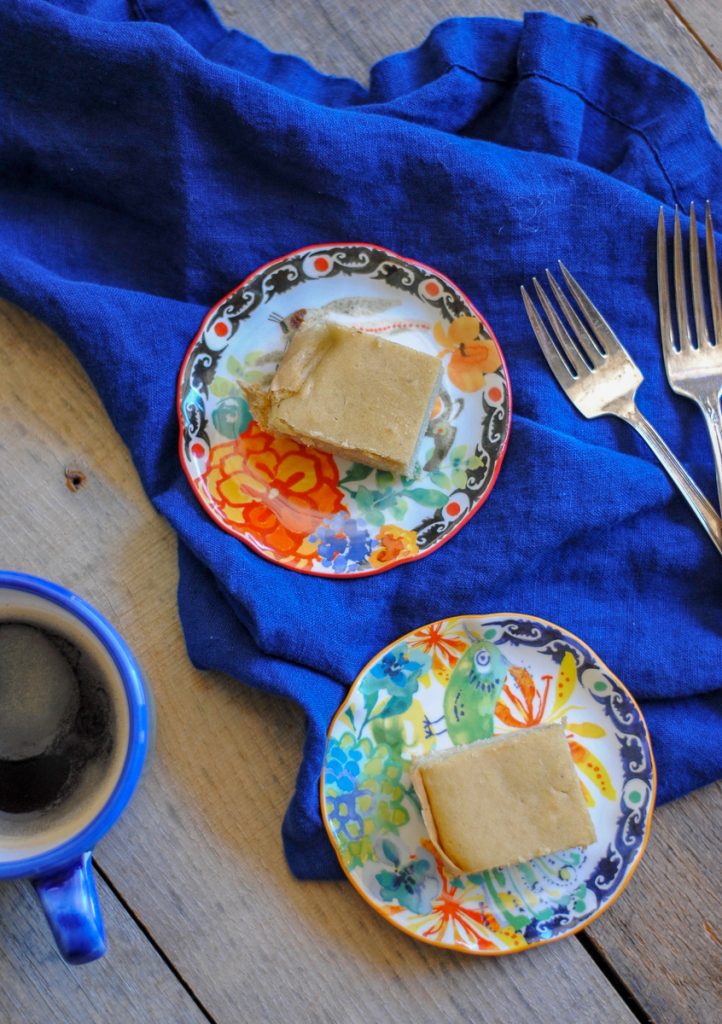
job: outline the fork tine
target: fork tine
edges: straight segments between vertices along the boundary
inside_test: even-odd
[[[705,219],[707,264],[714,332],[716,344],[722,346],[722,303],[717,265],[714,232],[710,204],[708,199],[706,206]]]
[[[697,346],[701,348],[710,344],[708,329],[704,306],[704,298],[702,284],[698,237],[695,212],[694,202],[690,202],[690,270],[692,286],[693,304]]]
[[[559,261],[559,266],[564,277],[566,283],[587,319],[597,340],[605,352],[609,355],[615,350],[626,352],[616,335],[596,307],[591,301],[581,287],[561,261]]]
[[[675,301],[679,334],[680,351],[691,349],[691,337],[688,316],[686,290],[684,278],[684,264],[680,221],[678,207],[675,205],[674,236],[674,267]]]
[[[536,277],[533,277],[533,283],[539,300],[547,316],[558,341],[558,345],[577,376],[584,375],[588,370],[567,331]]]
[[[554,278],[547,268],[546,273],[551,288],[563,312],[575,333],[581,353],[587,358],[594,368],[601,366],[604,360],[604,353],[600,351],[598,344],[585,327]]]
[[[669,285],[667,255],[666,228],[663,207],[660,206],[657,231],[657,269],[660,327],[664,355],[665,359],[675,351],[669,292]]]
[[[562,389],[566,391],[573,380],[571,373],[559,354],[553,340],[545,326],[524,286],[521,286],[522,297],[531,325],[541,349],[554,375]]]

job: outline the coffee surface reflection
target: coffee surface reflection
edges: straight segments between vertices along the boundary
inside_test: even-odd
[[[91,766],[100,766],[112,753],[114,717],[110,697],[94,665],[74,644],[65,638],[34,625],[18,622],[0,623],[0,814],[25,815],[57,807],[70,799]]]

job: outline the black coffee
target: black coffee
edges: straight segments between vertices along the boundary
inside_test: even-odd
[[[75,791],[90,765],[106,760],[112,751],[114,716],[109,694],[89,656],[65,638],[34,625],[16,622],[2,622],[0,626],[0,812],[17,815],[46,810],[67,800]]]

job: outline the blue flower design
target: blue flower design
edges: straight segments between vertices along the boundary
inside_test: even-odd
[[[366,721],[371,721],[370,714],[377,701],[381,690],[389,694],[389,700],[381,712],[373,717],[383,718],[402,713],[410,708],[419,685],[419,677],[429,670],[430,662],[429,656],[420,651],[412,653],[406,643],[400,643],[373,666],[360,683],[359,689],[364,695],[364,702],[369,716]]]
[[[417,914],[430,914],[433,909],[433,902],[441,893],[441,884],[436,865],[421,846],[404,863],[397,847],[390,839],[383,839],[377,852],[378,861],[389,865],[390,870],[381,870],[373,876],[378,886],[380,900],[389,903],[395,901],[401,906]]]
[[[329,740],[325,769],[328,782],[342,792],[349,793],[354,790],[356,782],[361,770],[361,763],[363,756],[362,750],[357,747],[348,748],[341,745],[336,738]]]
[[[375,665],[371,671],[372,676],[382,679],[387,677],[391,682],[402,685],[408,671],[417,668],[421,663],[411,661],[408,652],[408,647],[404,645],[395,652],[390,652],[384,656],[382,660]]]
[[[372,538],[366,522],[360,518],[352,518],[346,513],[340,513],[327,520],[310,535],[308,540],[313,543],[318,543],[318,553],[321,557],[321,562],[324,567],[331,568],[337,573],[343,573],[365,562],[372,550],[376,547],[378,542]]]

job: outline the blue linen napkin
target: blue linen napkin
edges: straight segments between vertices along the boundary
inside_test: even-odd
[[[537,13],[518,23],[494,19],[452,19],[439,25],[420,48],[384,59],[372,69],[369,90],[352,81],[322,75],[295,57],[273,54],[249,37],[224,29],[205,0],[7,0],[0,6],[0,294],[35,314],[64,338],[88,371],[134,459],[149,498],[179,533],[179,607],[190,655],[196,666],[224,670],[244,682],[298,701],[309,725],[297,788],[282,830],[289,864],[298,877],[334,877],[340,872],[320,821],[317,786],[327,724],[359,668],[381,647],[411,628],[451,614],[516,610],[549,618],[585,639],[641,700],[656,750],[662,801],[722,776],[720,649],[722,563],[684,502],[629,428],[611,420],[584,421],[561,394],[537,347],[520,301],[518,286],[561,257],[600,305],[646,375],[639,402],[709,495],[714,493],[710,453],[700,412],[668,390],[663,374],[656,309],[654,238],[658,206],[709,199],[722,225],[722,152],[710,134],[698,98],[681,82],[598,31]],[[270,564],[213,525],[190,491],[177,457],[176,379],[184,353],[208,308],[258,265],[303,245],[345,238],[373,242],[433,265],[456,281],[487,316],[503,347],[512,381],[514,412],[509,450],[499,480],[486,505],[453,540],[426,559],[374,577],[345,582],[307,577]]]

